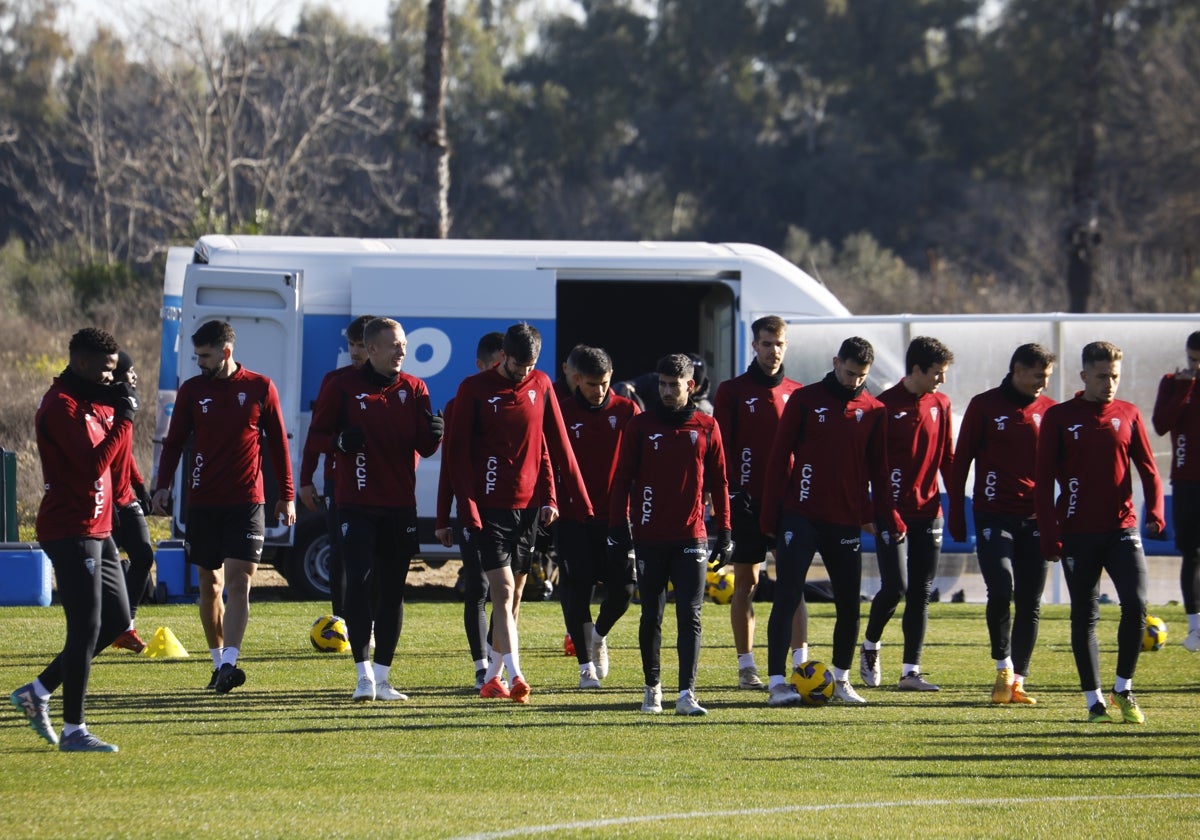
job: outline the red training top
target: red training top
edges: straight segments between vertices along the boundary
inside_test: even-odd
[[[1200,481],[1200,389],[1196,389],[1196,379],[1182,379],[1168,373],[1161,381],[1152,415],[1152,423],[1157,434],[1162,435],[1170,433],[1172,459],[1170,477],[1172,483],[1184,481]]]
[[[261,437],[265,432],[281,501],[295,500],[288,442],[277,391],[270,379],[239,364],[232,375],[224,379],[199,375],[186,380],[179,388],[168,432],[164,439],[157,476],[157,489],[169,488],[184,448],[192,435],[191,461],[184,468],[184,481],[188,484],[189,504],[206,507],[264,503],[265,499],[263,487]]]
[[[1147,510],[1147,524],[1165,528],[1162,487],[1139,409],[1131,403],[1114,399],[1111,403],[1089,402],[1079,394],[1073,399],[1050,407],[1044,416],[1038,438],[1036,469],[1036,506],[1043,556],[1060,556],[1062,535],[1104,533],[1137,526],[1137,515],[1132,502],[1131,462],[1141,477]],[[1055,500],[1055,481],[1062,491]]]
[[[298,484],[300,488],[314,484],[315,471],[321,455],[325,456],[323,471],[323,493],[330,494],[334,489],[337,452],[331,437],[320,433],[314,434],[311,422],[303,447]],[[328,372],[323,378],[313,407],[314,411],[322,395],[334,380],[340,376],[358,370],[352,365],[347,365]]]
[[[761,499],[767,462],[781,415],[791,395],[802,387],[800,383],[785,377],[776,385],[768,386],[749,371],[721,383],[715,394],[713,415],[720,427],[726,454],[727,479],[731,493],[744,492],[757,501]]]
[[[562,397],[560,406],[570,442],[578,463],[593,509],[606,512],[610,506],[610,493],[615,472],[621,436],[631,418],[641,412],[633,401],[614,393],[610,390],[601,406],[594,406],[577,395],[569,394]],[[560,491],[564,518],[583,522],[579,506]]]
[[[36,440],[42,467],[44,490],[36,521],[36,536],[41,543],[70,538],[105,538],[111,533],[113,501],[112,464],[119,451],[131,446],[133,424],[125,419],[114,420],[114,408],[84,398],[72,385],[71,375],[65,374],[57,378],[43,397],[36,413]]]
[[[950,397],[938,392],[915,395],[906,388],[902,380],[877,398],[887,408],[887,447],[891,493],[898,513],[905,518],[933,519],[941,515],[938,472],[948,484],[954,455]]]

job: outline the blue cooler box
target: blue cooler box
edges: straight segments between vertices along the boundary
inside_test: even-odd
[[[50,606],[52,599],[52,566],[48,556],[37,544],[1,542],[0,547],[0,606]]]
[[[183,540],[165,540],[158,543],[155,556],[156,570],[156,600],[161,603],[192,603],[198,601],[199,585],[197,567],[185,562]]]

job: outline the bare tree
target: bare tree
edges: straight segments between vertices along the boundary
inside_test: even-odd
[[[417,236],[424,238],[447,238],[450,227],[449,204],[449,150],[444,103],[447,84],[448,18],[445,0],[430,0],[427,14],[423,77],[423,116],[419,131],[419,144],[422,156],[421,178],[418,202],[418,217]]]

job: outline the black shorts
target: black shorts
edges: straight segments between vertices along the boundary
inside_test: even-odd
[[[189,507],[187,514],[187,527],[185,543],[185,557],[188,562],[209,570],[221,569],[225,559],[234,559],[257,564],[261,561],[264,542],[265,524],[264,504],[244,503],[236,505],[216,507]]]
[[[481,567],[485,573],[509,566],[514,575],[529,574],[533,554],[539,508],[531,507],[519,510],[503,509],[480,509],[480,518],[483,526],[476,536],[476,546]]]
[[[760,506],[757,500],[747,500],[743,494],[736,494],[731,499],[731,527],[734,546],[730,561],[734,564],[760,564],[765,561],[767,552],[775,548],[774,540],[767,537],[761,532],[759,521]]]

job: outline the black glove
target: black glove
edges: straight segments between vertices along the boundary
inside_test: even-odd
[[[134,483],[132,486],[137,500],[142,509],[145,516],[149,516],[152,509],[152,500],[150,495],[144,485],[140,483]]]
[[[129,383],[121,382],[111,385],[112,403],[115,409],[115,414],[118,419],[126,419],[133,423],[140,406],[136,391]]]
[[[728,529],[722,529],[719,533],[712,552],[708,561],[708,567],[710,571],[715,571],[728,562],[733,550],[732,532]]]
[[[540,524],[536,527],[534,546],[534,550],[539,554],[548,554],[554,548],[554,538],[550,529]]]
[[[349,427],[341,432],[336,439],[336,445],[339,450],[344,453],[350,453],[362,451],[365,445],[365,433],[362,427]]]
[[[431,437],[436,441],[440,442],[444,435],[445,424],[443,411],[439,410],[436,415],[426,410]]]
[[[607,547],[610,552],[614,551],[627,552],[632,546],[632,541],[630,528],[627,522],[623,524],[611,527],[608,532],[607,543]]]

